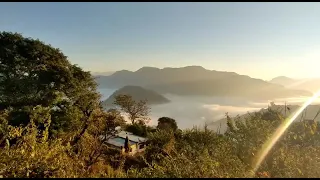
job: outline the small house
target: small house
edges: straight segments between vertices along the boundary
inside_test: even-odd
[[[128,137],[129,146],[129,150],[128,154],[131,155],[133,155],[137,153],[145,151],[147,138],[137,136],[129,132],[125,131],[121,131],[115,136],[109,139],[106,143],[107,144],[115,149],[118,149],[121,153],[125,153],[125,148],[126,137]]]

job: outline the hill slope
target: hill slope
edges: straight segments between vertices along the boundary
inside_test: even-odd
[[[279,76],[279,77],[274,78],[268,82],[272,83],[277,84],[285,86],[287,86],[296,82],[297,80],[287,77],[283,76]]]
[[[318,115],[318,113],[320,110],[320,105],[310,105],[294,120],[296,121],[307,120],[311,120],[320,121],[320,115]],[[279,112],[283,115],[288,114],[286,115],[291,116],[302,106],[296,105],[287,105],[288,109],[286,111],[284,105],[271,105],[270,108]],[[228,119],[224,118],[223,119],[213,122],[209,124],[210,127],[215,129],[220,128],[221,132],[224,132],[227,128],[227,120]],[[239,115],[240,119],[243,120],[248,117],[249,117],[249,114],[248,113],[244,113],[246,114]],[[266,112],[267,110],[267,108],[263,108],[258,112]]]
[[[170,102],[168,99],[154,91],[150,90],[137,86],[124,86],[116,91],[107,99],[101,103],[105,106],[109,106],[112,105],[115,99],[115,96],[122,94],[123,95],[131,95],[133,99],[137,101],[142,100],[147,100],[147,103],[151,105],[152,104],[161,104]]]

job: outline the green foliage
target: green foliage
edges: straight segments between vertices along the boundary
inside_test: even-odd
[[[49,113],[48,112],[48,108],[43,108],[39,106],[32,112],[31,121],[26,127],[18,127],[8,126],[9,131],[6,136],[7,142],[6,146],[0,151],[1,156],[0,165],[0,174],[4,177],[76,177],[76,173],[81,173],[74,170],[78,165],[81,170],[80,164],[75,164],[77,160],[69,157],[68,152],[70,150],[70,146],[66,145],[62,145],[62,139],[48,140],[48,128],[51,122]],[[42,124],[45,128],[44,130],[37,128],[36,122]],[[9,142],[10,139],[17,139],[16,143],[12,145]],[[40,118],[40,116],[44,116],[46,118]]]
[[[203,129],[195,128],[178,133],[174,133],[169,131],[159,131],[149,135],[150,143],[145,156],[148,167],[137,169],[132,169],[128,172],[130,177],[178,177],[183,178],[198,177],[250,177],[253,169],[252,164],[257,158],[257,153],[284,120],[284,118],[276,111],[267,110],[266,112],[254,113],[244,119],[237,117],[233,119],[228,116],[228,129],[226,133],[222,135],[216,133],[206,127]],[[320,132],[316,122],[295,122],[286,132],[271,150],[254,176],[259,177],[320,177],[317,168],[320,162],[319,152]]]
[[[173,149],[169,148],[174,144],[175,139],[174,134],[172,131],[158,130],[157,131],[149,134],[148,139],[148,147],[147,145],[145,156],[147,161],[150,162],[154,161],[158,161],[164,156],[168,155],[171,151]],[[166,147],[170,147],[168,148],[166,150]]]
[[[98,159],[103,151],[99,138],[94,138],[92,131],[96,131],[95,127],[101,127],[96,125],[89,128],[89,131],[81,139],[79,143],[80,149],[80,153],[74,154],[73,149],[70,144],[59,138],[49,139],[48,137],[51,121],[49,108],[38,106],[32,110],[30,117],[30,123],[24,127],[16,127],[9,125],[7,126],[7,130],[3,137],[5,137],[7,143],[4,147],[0,149],[0,175],[3,177],[68,177],[66,178],[74,177],[119,177],[123,176],[122,171],[114,170],[102,159]],[[16,139],[15,144],[10,144],[9,140]],[[5,114],[2,114],[1,119],[5,119]],[[103,130],[104,128],[99,128]]]
[[[130,124],[126,125],[125,130],[134,134],[135,135],[143,137],[147,137],[148,133],[155,132],[156,129],[153,128],[149,126],[147,126],[144,124],[140,124],[134,123],[136,124]]]
[[[158,123],[157,128],[160,129],[173,129],[171,130],[176,131],[178,128],[176,121],[174,119],[167,117],[162,117],[158,119]]]
[[[96,93],[96,83],[89,72],[84,72],[80,67],[70,64],[65,55],[58,49],[45,44],[39,40],[35,40],[30,38],[26,38],[17,33],[1,32],[0,37],[0,110],[11,108],[8,123],[15,126],[19,126],[20,124],[27,125],[30,121],[29,116],[33,107],[39,105],[52,108],[50,113],[52,117],[51,133],[73,129],[72,130],[79,128],[80,121],[84,121],[86,116],[89,116],[91,111],[96,108],[99,102],[99,94]]]
[[[116,127],[117,126],[119,126],[123,128],[126,126],[126,122],[122,115],[121,114],[117,109],[109,109],[108,111],[108,115],[114,117]]]
[[[282,118],[277,120],[261,119],[264,117],[268,117],[270,110],[265,113],[255,113],[244,119],[241,119],[238,117],[234,120],[227,116],[228,124],[228,129],[225,135],[231,140],[233,145],[237,150],[236,154],[242,161],[248,165],[251,165],[252,160],[255,156],[255,154],[259,151],[261,147],[275,131],[276,129],[284,119],[277,113],[276,113],[271,116]]]
[[[256,175],[260,177],[319,177],[319,173],[314,169],[320,162],[318,154],[320,138],[316,122],[311,123],[303,122],[294,122],[287,130],[285,134],[278,141],[268,154],[262,163]],[[284,119],[280,114],[275,111],[269,111],[262,113],[257,113],[245,120],[236,119],[235,122],[229,118],[228,120],[229,128],[226,135],[232,142],[232,144],[237,150],[236,154],[240,160],[250,167],[257,157],[257,151],[261,149],[262,145],[267,141],[284,120]]]
[[[96,91],[96,83],[89,72],[85,72],[75,65],[71,65],[65,56],[60,51],[38,40],[23,37],[16,33],[0,32],[0,39],[0,140],[1,150],[0,173],[2,177],[116,177],[122,173],[117,170],[113,170],[102,157],[105,150],[104,142],[115,133],[116,116],[101,111],[100,106],[99,95]]]
[[[235,156],[234,157],[232,148],[226,139],[209,130],[202,130],[194,128],[194,129],[183,131],[179,138],[171,131],[158,131],[150,136],[150,143],[147,149],[146,156],[150,158],[148,161],[150,167],[144,168],[139,171],[135,169],[131,169],[129,175],[133,177],[156,177],[169,178],[177,177],[175,178],[224,177],[241,177],[245,176],[245,169],[241,161]]]

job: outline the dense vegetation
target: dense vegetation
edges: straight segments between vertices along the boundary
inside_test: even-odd
[[[157,127],[152,128],[147,126],[144,120],[147,114],[141,113],[139,117],[134,116],[140,110],[147,110],[147,104],[140,102],[134,102],[127,96],[119,96],[118,103],[118,109],[104,111],[99,100],[95,82],[89,73],[70,63],[62,52],[38,40],[27,38],[15,33],[1,32],[0,37],[0,177],[187,177],[316,177],[320,177],[320,172],[318,168],[320,164],[320,135],[319,122],[294,122],[271,150],[257,171],[252,174],[252,165],[257,157],[257,153],[265,142],[275,131],[284,120],[284,116],[273,110],[251,114],[245,121],[227,116],[228,128],[225,134],[218,134],[206,127],[183,130],[179,129],[174,119],[167,117],[159,118]],[[134,157],[125,156],[113,151],[104,144],[107,139],[116,133],[116,126],[121,126],[136,133],[148,137],[150,141],[145,153]],[[127,111],[134,119],[131,125],[126,125],[119,112],[138,105],[137,111]]]

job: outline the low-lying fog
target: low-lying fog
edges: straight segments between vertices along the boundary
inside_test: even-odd
[[[149,125],[157,125],[157,118],[165,116],[170,117],[176,120],[179,128],[181,129],[192,128],[194,125],[199,126],[203,126],[207,122],[211,122],[219,120],[224,117],[227,112],[232,116],[239,115],[243,114],[247,112],[257,111],[262,108],[266,108],[271,101],[275,102],[275,104],[281,105],[285,103],[292,105],[300,105],[304,103],[306,98],[297,98],[277,99],[264,102],[250,102],[244,99],[240,98],[210,97],[212,98],[196,97],[184,97],[173,95],[165,94],[164,96],[168,98],[171,102],[166,104],[160,105],[155,105],[151,106],[151,113],[150,115],[151,121]],[[97,89],[102,95],[102,100],[106,99],[116,90],[110,89]],[[313,103],[314,104],[320,104],[320,99]]]

